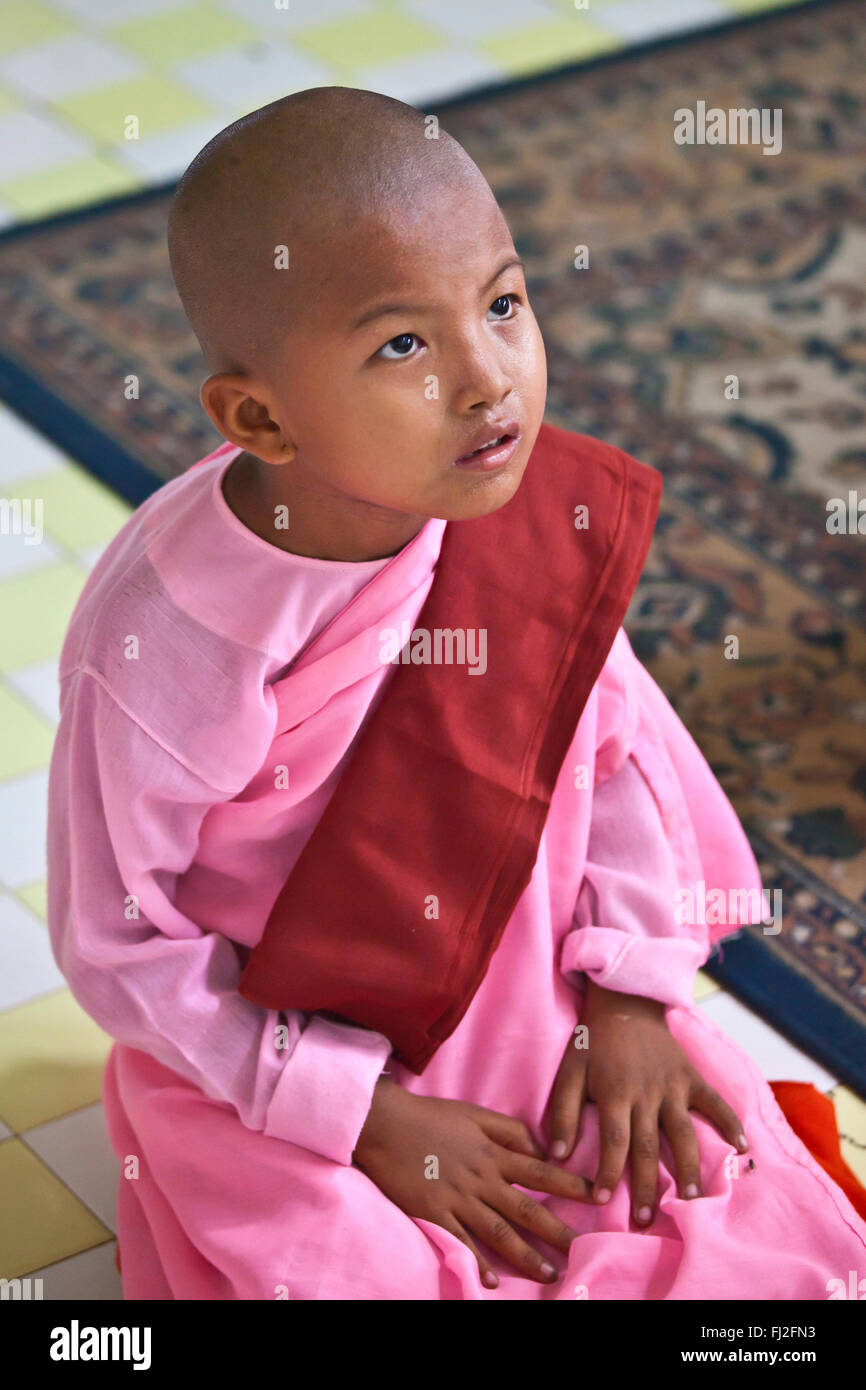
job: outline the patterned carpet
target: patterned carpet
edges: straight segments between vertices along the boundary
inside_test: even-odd
[[[614,442],[662,470],[666,488],[652,550],[626,624],[632,643],[700,745],[731,798],[755,848],[766,889],[782,889],[783,928],[775,937],[749,927],[708,970],[862,1095],[866,1095],[866,550],[862,534],[827,532],[828,502],[849,497],[866,478],[866,43],[859,0],[833,0],[469,96],[436,108],[442,123],[471,152],[497,194],[527,267],[531,298],[548,347],[548,420]],[[172,287],[165,248],[166,188],[0,235],[0,394],[134,504],[220,442],[197,400],[205,369]],[[700,100],[709,108],[764,107],[783,111],[783,150],[768,157],[759,144],[676,144],[673,113]],[[139,401],[125,400],[124,379],[134,373],[141,382]],[[574,269],[575,247],[589,247],[589,268]],[[739,659],[724,656],[730,635],[739,638]]]

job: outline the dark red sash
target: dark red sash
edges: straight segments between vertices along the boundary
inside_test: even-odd
[[[516,495],[487,517],[447,524],[431,589],[412,629],[487,629],[487,670],[473,676],[467,664],[397,664],[328,805],[279,895],[242,975],[240,994],[263,1007],[328,1013],[385,1034],[402,1062],[418,1075],[465,1014],[532,871],[557,777],[582,713],[628,607],[649,549],[662,491],[662,475],[608,444],[543,424]],[[588,529],[576,528],[576,508],[588,508]]]

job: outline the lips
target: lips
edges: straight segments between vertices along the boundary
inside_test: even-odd
[[[473,457],[479,457],[483,455],[484,450],[489,449],[492,453],[495,446],[505,444],[519,434],[519,424],[515,421],[509,420],[492,424],[479,431],[469,443],[469,447],[454,461],[459,464]]]

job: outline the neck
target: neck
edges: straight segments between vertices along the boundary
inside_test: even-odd
[[[360,562],[394,556],[418,534],[428,517],[400,513],[337,494],[316,493],[293,478],[288,469],[274,467],[245,452],[233,461],[223,479],[222,491],[229,508],[248,529],[275,547],[297,555],[326,560]],[[278,528],[275,523],[278,507],[286,507],[289,525]]]

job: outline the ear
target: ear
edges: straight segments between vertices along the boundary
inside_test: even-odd
[[[266,391],[260,384],[243,373],[218,372],[209,376],[202,384],[199,394],[201,405],[224,438],[266,462],[280,464],[287,462],[294,452],[293,446],[287,441],[279,425],[271,416]]]

